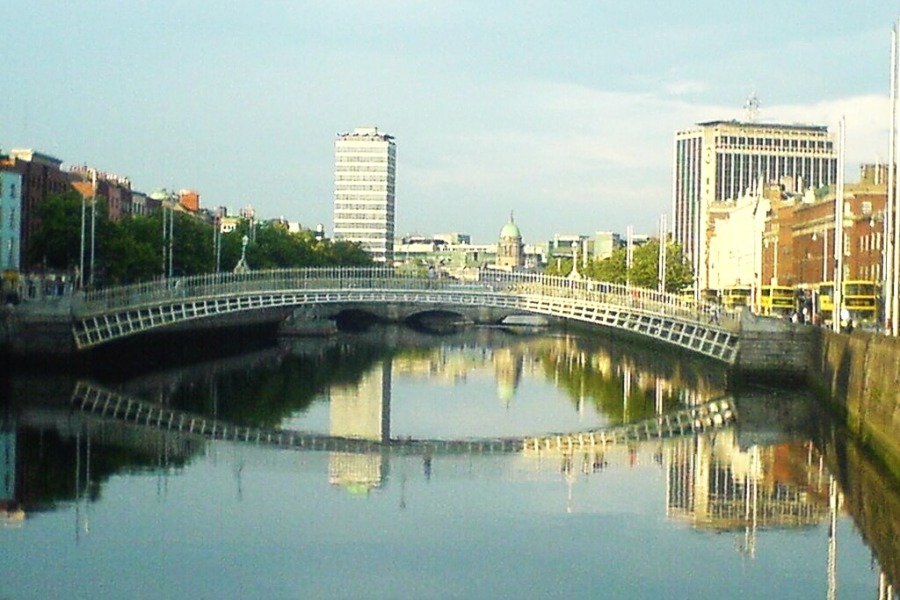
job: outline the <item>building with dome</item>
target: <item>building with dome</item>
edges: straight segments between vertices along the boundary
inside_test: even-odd
[[[496,263],[497,267],[511,270],[524,267],[525,261],[524,245],[519,227],[515,223],[511,212],[509,222],[503,226],[500,233],[500,237],[497,248]]]

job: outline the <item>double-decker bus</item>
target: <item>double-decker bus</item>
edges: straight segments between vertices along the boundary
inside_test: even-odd
[[[768,285],[760,287],[759,300],[760,314],[768,316],[788,317],[796,309],[795,302],[795,293],[793,288],[789,286]]]
[[[735,310],[740,310],[749,305],[752,293],[750,286],[731,286],[723,289],[721,293],[721,299],[724,309],[728,311]]]
[[[876,283],[869,281],[862,281],[852,280],[843,282],[842,302],[849,312],[852,320],[857,323],[874,323],[878,320],[879,287]]]
[[[848,280],[842,282],[842,305],[848,310],[851,320],[857,323],[876,323],[878,316],[879,291],[877,283],[863,280]],[[823,282],[818,285],[816,309],[820,319],[824,322],[831,322],[834,306],[834,282]]]

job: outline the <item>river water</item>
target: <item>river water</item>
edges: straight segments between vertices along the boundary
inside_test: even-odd
[[[446,335],[419,333],[391,326],[319,339],[291,339],[249,352],[203,361],[163,361],[152,369],[72,375],[28,371],[6,376],[0,449],[0,598],[726,598],[895,598],[891,586],[899,570],[900,493],[896,482],[854,446],[804,391],[727,390],[727,377],[717,366],[663,350],[590,335],[519,329],[473,329]],[[488,449],[489,439],[605,431],[722,398],[734,400],[737,423],[693,434],[576,448],[509,452]],[[172,424],[191,421],[233,431],[244,441],[175,431]]]

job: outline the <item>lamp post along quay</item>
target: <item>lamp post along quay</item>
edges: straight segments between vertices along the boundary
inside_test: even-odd
[[[834,255],[835,259],[834,270],[834,290],[833,295],[834,299],[832,311],[832,327],[835,332],[841,332],[841,318],[843,311],[843,293],[842,293],[844,261],[843,262],[844,246],[843,221],[844,217],[844,174],[845,142],[845,117],[842,116],[839,123],[839,146],[837,170],[837,189],[835,199],[835,221],[834,225],[835,229]]]

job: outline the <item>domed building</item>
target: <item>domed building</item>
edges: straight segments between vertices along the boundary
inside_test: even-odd
[[[515,223],[512,213],[510,213],[510,221],[501,228],[497,251],[496,265],[501,268],[512,269],[523,267],[525,263],[524,258],[524,245],[522,241],[522,236],[519,228]]]

